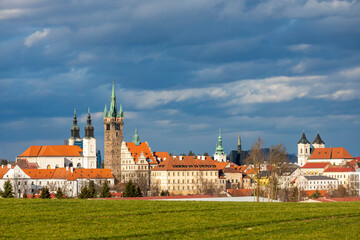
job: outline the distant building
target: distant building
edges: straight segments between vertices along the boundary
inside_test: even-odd
[[[244,151],[243,152],[242,147],[240,135],[239,133],[237,145],[237,150],[231,150],[229,156],[229,161],[236,164],[240,166],[246,164],[246,159],[249,155],[248,151]]]
[[[102,163],[101,154],[100,150],[98,150],[96,155],[97,161],[97,168],[102,168]]]
[[[301,190],[307,191],[310,190],[333,190],[338,188],[338,181],[336,178],[332,178],[327,176],[299,176],[297,179],[297,185],[300,191]]]
[[[355,158],[349,154],[346,149],[342,147],[337,147],[339,148],[315,148],[311,155],[308,159],[307,162],[311,163],[312,162],[329,162],[334,165],[344,165],[348,162],[350,162]]]
[[[302,167],[301,166],[301,170],[303,174],[304,175],[322,175],[326,168],[330,167],[332,165],[328,162],[316,162],[310,163],[311,162],[307,163]]]

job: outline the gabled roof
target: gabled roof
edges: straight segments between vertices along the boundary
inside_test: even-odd
[[[344,167],[330,167],[325,170],[323,171],[326,172],[354,172],[355,170],[354,168]]]
[[[137,162],[141,154],[142,153],[143,153],[146,159],[150,160],[149,163],[152,164],[157,164],[157,163],[147,143],[148,142],[142,142],[138,145],[132,142],[127,142],[126,145],[128,148],[131,154],[134,159],[135,163]]]
[[[0,178],[1,178],[11,169],[6,166],[2,165],[0,168]]]
[[[15,163],[14,165],[16,165],[20,167],[22,169],[38,169],[39,167],[37,163],[29,163],[27,159],[18,159]]]
[[[338,180],[335,178],[333,178],[325,176],[319,176],[315,175],[317,176],[302,176],[304,177],[308,180]]]
[[[100,179],[104,178],[108,179],[110,178],[114,178],[112,174],[110,169],[75,169],[71,173],[72,169],[70,168],[58,168],[54,169],[23,169],[24,172],[32,179],[64,179],[68,180],[85,179]]]
[[[309,158],[310,159],[353,159],[353,157],[347,152],[345,148],[341,147],[337,148],[315,148],[313,152]]]
[[[324,168],[330,164],[329,162],[307,162],[302,168],[302,169],[306,168],[304,169],[308,168],[309,169],[316,168],[322,168],[320,169]]]
[[[304,130],[301,138],[298,142],[298,144],[310,144],[310,143],[307,139],[305,135]]]
[[[160,159],[160,161],[164,161],[165,160],[170,159],[171,156],[170,156],[168,152],[154,152],[153,154],[156,159],[158,160],[159,157]]]
[[[316,137],[312,144],[325,144],[321,138],[319,134],[319,132],[318,132]]]
[[[77,156],[81,156],[81,155],[83,151],[79,146],[73,145],[48,145],[46,146],[30,146],[26,151],[22,153],[19,157],[43,157],[48,156],[46,157],[67,156],[73,156],[71,157]]]

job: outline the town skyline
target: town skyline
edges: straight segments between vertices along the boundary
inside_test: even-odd
[[[296,153],[296,144],[304,130],[309,141],[313,141],[318,131],[328,147],[345,147],[353,156],[360,156],[359,140],[360,126],[360,98],[358,92],[360,88],[360,34],[358,30],[360,6],[358,1],[275,1],[208,1],[196,0],[181,2],[156,0],[150,1],[138,1],[70,2],[59,3],[43,0],[31,1],[19,0],[0,3],[0,157],[14,161],[15,157],[32,145],[44,145],[63,144],[63,140],[69,138],[73,109],[77,108],[82,137],[84,133],[87,109],[91,108],[98,148],[103,152],[103,134],[102,115],[105,103],[109,104],[112,81],[114,81],[118,100],[123,106],[125,115],[124,140],[131,141],[135,128],[139,129],[140,141],[147,141],[154,151],[166,151],[176,154],[192,152],[214,154],[219,127],[221,128],[225,153],[236,148],[237,136],[240,131],[244,149],[249,149],[260,135],[267,147],[281,143],[285,145],[289,153]]]

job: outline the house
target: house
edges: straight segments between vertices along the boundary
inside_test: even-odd
[[[297,179],[297,185],[300,191],[301,190],[307,191],[310,190],[328,190],[337,189],[338,187],[338,181],[336,178],[332,178],[327,176],[322,176],[316,175],[318,176],[299,176]]]
[[[349,177],[351,173],[355,172],[355,169],[350,167],[346,167],[336,166],[334,167],[328,167],[328,168],[324,170],[323,175],[326,176],[338,179],[339,181],[339,185],[343,185],[346,188],[350,187],[349,186]]]
[[[311,155],[308,159],[307,161],[308,163],[319,162],[329,162],[334,165],[344,165],[354,159],[354,157],[349,154],[344,147],[338,147],[336,148],[315,148]]]

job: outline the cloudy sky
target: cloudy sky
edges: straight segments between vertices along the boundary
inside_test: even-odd
[[[226,152],[236,148],[237,136],[240,131],[244,148],[248,149],[259,135],[268,147],[283,142],[290,153],[295,153],[303,128],[312,143],[318,130],[327,146],[344,147],[354,156],[360,156],[360,1],[280,0],[255,1],[229,0],[186,0],[182,1],[160,0],[89,1],[1,0],[0,5],[0,158],[14,159],[31,145],[63,144],[64,139],[69,138],[74,107],[80,116],[81,137],[84,135],[86,108],[91,108],[99,150],[103,151],[103,137],[102,114],[105,103],[110,104],[111,84],[115,81],[118,104],[122,103],[125,113],[124,138],[130,142],[137,126],[142,141],[148,141],[153,151],[166,151],[178,154],[191,150],[197,153],[213,153],[220,127]]]

